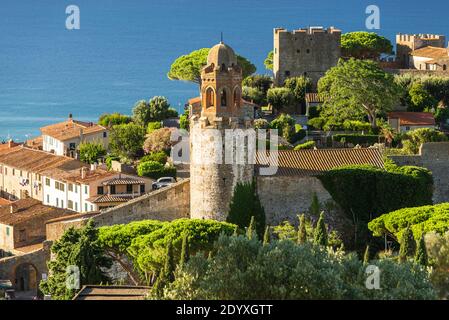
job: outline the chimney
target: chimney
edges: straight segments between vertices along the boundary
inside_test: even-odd
[[[15,146],[15,144],[12,139],[9,139],[8,142],[8,148],[11,148]]]
[[[82,167],[81,170],[81,179],[84,179],[86,176],[87,169],[86,167]]]
[[[12,203],[11,205],[10,203],[10,213],[13,214],[18,212],[18,210],[17,205],[16,205]]]
[[[95,171],[97,168],[97,163],[93,163],[92,165],[91,163],[90,169],[91,171]]]
[[[80,128],[79,131],[80,140],[83,141],[83,128]]]
[[[74,121],[73,120],[73,116],[72,113],[69,113],[68,120],[70,122]]]

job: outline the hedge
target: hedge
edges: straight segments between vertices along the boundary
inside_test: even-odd
[[[313,149],[316,145],[315,141],[307,141],[307,142],[300,144],[294,147],[294,150],[312,149]]]
[[[153,161],[161,163],[163,166],[167,161],[167,159],[168,157],[166,153],[162,151],[158,152],[154,152],[144,156],[140,159],[140,163],[141,162]]]
[[[368,228],[372,231],[374,236],[383,236],[384,234],[388,234],[397,240],[401,238],[401,234],[405,230],[407,226],[410,226],[416,239],[421,237],[422,233],[435,232],[442,234],[449,230],[449,203],[444,203],[440,204],[400,209],[383,215],[373,220],[368,224]]]
[[[371,135],[351,134],[335,134],[332,139],[337,142],[344,143],[351,143],[355,145],[359,144],[360,145],[364,144],[363,145],[367,144],[372,145],[379,142],[379,138],[381,138],[377,135]]]
[[[319,177],[327,191],[331,194],[332,198],[337,202],[351,221],[358,225],[358,231],[361,235],[360,240],[368,236],[367,223],[373,219],[381,215],[401,208],[419,206],[432,204],[433,179],[429,170],[422,168],[409,166],[399,167],[395,165],[389,164],[385,170],[369,165],[364,165],[346,166],[328,171],[321,175]],[[354,246],[363,245],[363,241]],[[359,246],[358,249],[364,249]]]
[[[168,167],[165,166],[158,162],[154,161],[148,161],[139,163],[137,168],[137,172],[139,176],[145,176],[154,179],[158,179],[162,177],[176,177],[176,168],[172,166]]]

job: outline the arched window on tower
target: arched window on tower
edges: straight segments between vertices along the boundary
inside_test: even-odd
[[[226,71],[226,65],[223,63],[221,66],[221,71]]]
[[[234,90],[233,99],[234,97],[234,106],[238,108],[239,106],[240,108],[241,97],[240,90],[237,86]]]
[[[227,107],[227,93],[225,89],[221,89],[220,94],[220,99],[222,108],[223,107]]]
[[[207,88],[206,93],[206,106],[207,108],[215,106],[214,105],[214,92],[212,88]]]
[[[445,63],[443,66],[443,70],[446,71],[447,70],[447,66]]]

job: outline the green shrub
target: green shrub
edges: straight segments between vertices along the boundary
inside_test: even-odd
[[[407,132],[402,141],[403,145],[403,149],[407,152],[411,154],[418,154],[420,146],[424,143],[429,142],[436,142],[447,141],[448,139],[444,133],[436,130],[428,128],[421,128]]]
[[[320,111],[319,106],[309,106],[308,109],[308,119],[310,120],[316,118],[318,118],[320,115]]]
[[[343,123],[343,129],[347,131],[369,131],[371,130],[371,126],[370,123],[356,120],[345,120]]]
[[[316,145],[315,141],[307,141],[307,142],[300,144],[294,147],[294,150],[312,149],[313,149]]]
[[[425,205],[432,203],[433,180],[430,171],[424,168],[404,166],[400,167],[393,165],[387,166],[385,170],[368,165],[361,165],[357,166],[346,166],[328,171],[321,175],[319,177],[327,191],[331,194],[333,199],[337,202],[347,216],[357,228],[358,238],[353,247],[359,250],[364,250],[369,238],[369,232],[367,228],[367,223],[378,216],[401,208]]]
[[[137,167],[137,172],[139,176],[145,176],[153,179],[157,179],[163,177],[176,177],[176,168],[174,167],[167,167],[163,165],[159,162],[153,161],[148,161],[144,162],[141,162]]]
[[[189,261],[182,269],[178,268],[175,274],[175,281],[166,287],[164,299],[194,299],[233,300],[340,299],[434,299],[436,295],[429,281],[428,273],[418,266],[407,263],[400,264],[392,261],[384,260],[371,261],[381,270],[381,290],[368,290],[365,285],[366,277],[365,272],[366,266],[354,255],[337,254],[310,244],[297,244],[292,241],[281,241],[273,240],[265,244],[259,241],[242,236],[222,236],[216,241],[209,259],[204,254],[191,257]]]
[[[154,152],[147,155],[146,155],[140,159],[140,163],[141,162],[153,161],[161,163],[164,166],[167,161],[168,156],[167,156],[166,152],[161,151],[159,152]]]
[[[129,116],[118,113],[114,113],[110,114],[106,113],[102,114],[99,118],[98,124],[107,127],[111,127],[115,125],[124,124],[131,122],[132,118]]]
[[[155,130],[162,128],[162,123],[159,121],[155,121],[153,122],[149,122],[147,126],[147,132],[148,134],[154,131]]]
[[[315,117],[313,118],[308,120],[308,126],[309,126],[316,129],[321,130],[322,130],[324,125],[325,125],[326,121],[327,120],[321,117]]]
[[[435,232],[442,234],[449,230],[449,203],[443,203],[441,204],[405,208],[393,211],[383,215],[375,219],[368,224],[369,229],[372,231],[374,236],[382,236],[386,234],[397,240],[401,238],[405,229],[409,226],[413,232],[415,239],[419,239],[422,233]]]
[[[344,143],[351,143],[354,145],[372,145],[379,142],[380,137],[377,135],[372,135],[350,134],[335,134],[337,135],[333,135],[332,139],[337,142]]]

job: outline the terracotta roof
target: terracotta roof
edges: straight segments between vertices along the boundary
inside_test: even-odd
[[[11,203],[12,203],[12,201],[2,198],[0,198],[0,206],[7,205]]]
[[[0,152],[4,150],[8,150],[17,146],[21,145],[21,143],[17,143],[13,141],[7,141],[9,142],[1,143],[0,144]]]
[[[111,195],[107,194],[105,195],[101,195],[94,197],[88,198],[87,200],[92,203],[101,203],[120,202],[127,202],[133,198],[132,196],[116,195]]]
[[[76,296],[72,300],[144,300],[150,289],[150,287],[140,286],[95,286],[92,285],[88,286],[83,286]]]
[[[38,137],[33,138],[26,141],[25,145],[30,148],[42,150],[43,146],[43,138],[42,136],[38,136]]]
[[[9,205],[0,206],[0,223],[8,225],[15,225],[20,223],[38,218],[42,218],[46,221],[64,215],[72,213],[72,211],[67,210],[59,208],[47,206],[43,205],[40,201],[32,198],[25,198],[17,201]],[[15,212],[11,213],[11,206],[15,207],[14,208]]]
[[[83,135],[87,135],[99,132],[106,130],[106,128],[97,124],[89,122],[85,122],[74,120],[70,118],[68,120],[63,122],[46,126],[41,128],[42,134],[50,136],[58,140],[63,141],[71,139],[80,136],[81,131]]]
[[[392,112],[388,113],[388,118],[393,119],[399,119],[400,123],[401,126],[408,125],[435,125],[435,119],[432,113],[426,112]]]
[[[412,51],[411,54],[413,56],[423,57],[435,59],[441,58],[448,57],[448,50],[447,48],[443,48],[430,46],[428,46]]]
[[[81,170],[77,170],[75,171],[69,172],[63,176],[61,176],[61,179],[71,182],[87,184],[91,182],[110,177],[117,175],[118,175],[118,173],[113,171],[109,171],[102,169],[98,168],[95,170],[89,170],[89,168],[86,168],[86,170],[84,178],[82,178],[81,174]]]
[[[101,184],[106,185],[119,185],[138,184],[145,184],[145,181],[142,179],[127,177],[122,177],[124,178],[119,177],[109,180],[105,181]]]
[[[314,176],[335,168],[347,165],[358,165],[367,164],[382,168],[384,167],[382,154],[380,150],[376,148],[356,148],[352,149],[343,148],[339,149],[296,150],[281,150],[277,151],[278,157],[278,170],[276,175],[281,176]],[[257,167],[268,167],[267,163],[271,162],[268,158],[266,153],[258,153],[256,159]]]
[[[32,149],[22,146],[18,146],[7,150],[0,151],[0,163],[17,169],[40,174],[47,173],[48,176],[52,176],[51,174],[59,172],[66,172],[69,170],[78,170],[83,166],[88,166],[77,160],[63,156],[59,156],[39,150]]]

